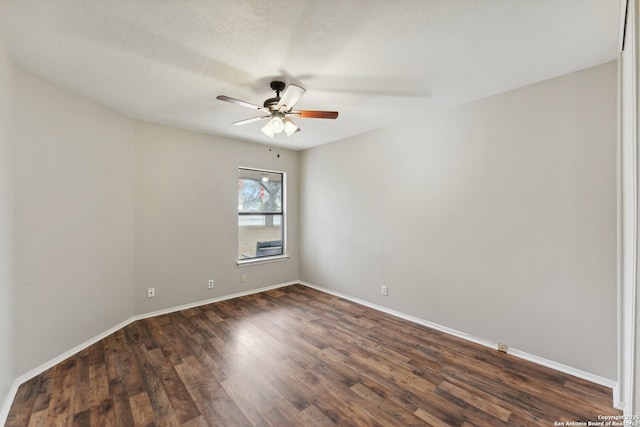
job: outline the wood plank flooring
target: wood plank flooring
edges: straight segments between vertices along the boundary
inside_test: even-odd
[[[6,426],[291,426],[553,426],[555,422],[598,421],[598,415],[621,415],[612,408],[611,390],[371,309],[300,285],[295,285],[134,322],[20,386],[7,421]]]

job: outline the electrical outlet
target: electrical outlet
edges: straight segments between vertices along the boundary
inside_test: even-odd
[[[381,287],[381,294],[385,296],[387,296],[388,295],[388,291],[387,286],[383,285]]]
[[[506,344],[502,343],[498,343],[498,351],[505,353],[509,352],[508,351],[508,346]]]
[[[246,274],[241,274],[240,281],[242,282],[246,282]]]
[[[208,288],[210,289],[214,288],[214,279],[210,279],[208,282]]]
[[[155,288],[151,287],[149,288],[148,289],[148,298],[156,297],[155,296]]]

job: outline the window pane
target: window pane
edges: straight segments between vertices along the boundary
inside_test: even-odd
[[[239,244],[239,252],[238,259],[243,259],[266,256],[283,255],[282,215],[261,215],[238,215]]]
[[[261,212],[273,212],[282,213],[282,173],[265,172],[253,170],[240,169],[239,173],[238,188],[238,208],[240,213]]]

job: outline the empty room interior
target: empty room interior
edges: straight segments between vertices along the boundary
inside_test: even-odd
[[[448,1],[439,0],[349,1],[86,1],[0,0],[0,425],[46,425],[406,425],[640,425],[640,361],[637,341],[638,97],[638,0]]]

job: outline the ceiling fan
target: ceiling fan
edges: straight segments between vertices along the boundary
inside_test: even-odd
[[[268,99],[264,101],[263,106],[253,104],[223,95],[217,96],[217,99],[235,104],[241,106],[262,111],[265,114],[252,118],[243,120],[232,123],[234,125],[243,125],[265,119],[269,119],[266,125],[262,127],[262,132],[269,137],[273,137],[277,134],[284,132],[288,137],[301,129],[292,121],[290,116],[294,116],[302,118],[312,118],[335,119],[338,117],[338,112],[334,111],[293,110],[293,106],[305,93],[306,89],[293,84],[286,86],[284,82],[280,81],[272,81],[270,85],[272,90],[276,91],[276,96]]]

